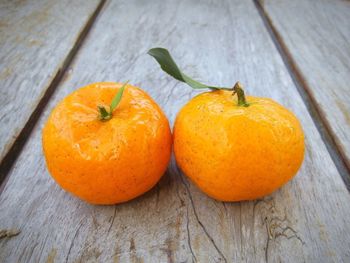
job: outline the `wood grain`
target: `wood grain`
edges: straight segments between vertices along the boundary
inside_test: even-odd
[[[148,1],[127,0],[108,3],[74,62],[71,76],[58,88],[12,171],[0,198],[0,229],[20,229],[20,235],[0,241],[0,261],[5,262],[292,262],[349,262],[350,197],[303,102],[298,93],[253,3],[246,1],[212,1],[208,0],[177,2],[168,0]],[[218,85],[232,85],[237,79],[246,85],[247,93],[273,98],[293,111],[300,119],[305,131],[307,150],[304,163],[296,178],[275,193],[263,199],[250,202],[230,203],[217,202],[201,193],[193,184],[184,177],[172,161],[166,174],[155,188],[136,200],[116,206],[94,206],[86,204],[60,189],[50,177],[46,169],[41,148],[41,130],[50,111],[59,100],[75,89],[88,83],[100,81],[124,81],[128,79],[148,92],[162,107],[172,123],[178,110],[195,94],[190,88],[170,78],[160,71],[158,65],[146,53],[148,49],[155,46],[168,47],[185,72],[199,80]]]
[[[23,128],[56,74],[62,69],[63,63],[89,18],[95,10],[99,2],[98,0],[85,1],[81,0],[75,1],[34,0],[26,1],[7,1],[0,1],[0,84],[1,88],[0,105],[0,161],[2,160]]]
[[[350,169],[350,61],[350,2],[342,0],[329,1],[323,0],[319,1],[305,0],[290,1],[286,0],[265,0],[260,2],[271,22],[273,27],[277,30],[292,59],[303,80],[306,90],[312,97],[316,106],[325,120],[327,126],[334,138],[336,144],[346,160],[348,168]]]

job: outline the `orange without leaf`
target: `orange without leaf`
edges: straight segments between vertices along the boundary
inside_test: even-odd
[[[270,99],[247,96],[245,105],[238,105],[237,97],[233,97],[231,91],[217,90],[200,94],[183,107],[176,119],[174,130],[174,149],[177,163],[186,175],[203,191],[213,198],[224,201],[235,201],[255,199],[271,193],[292,178],[298,170],[302,162],[304,154],[304,134],[297,119],[290,111]]]
[[[123,92],[120,102],[115,110],[108,116],[101,116],[101,109],[106,109],[122,86],[122,84],[112,83],[95,83],[79,89],[62,100],[52,112],[43,130],[43,148],[48,168],[52,176],[62,188],[88,202],[95,204],[114,204],[130,200],[146,192],[154,186],[165,171],[170,158],[172,140],[168,121],[157,104],[142,90],[131,85],[123,86]],[[100,118],[98,118],[97,106],[100,110]]]

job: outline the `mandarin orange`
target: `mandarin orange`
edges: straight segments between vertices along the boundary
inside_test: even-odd
[[[304,135],[300,124],[295,115],[271,99],[248,96],[244,98],[244,94],[239,85],[237,91],[241,101],[237,101],[237,97],[232,95],[232,91],[224,90],[217,90],[200,94],[187,103],[181,110],[176,119],[174,127],[174,150],[177,163],[184,173],[204,192],[215,199],[223,201],[236,201],[256,199],[271,193],[284,184],[293,177],[301,166],[304,154]]]
[[[171,133],[167,119],[158,105],[142,90],[131,85],[126,85],[125,90],[118,106],[110,116],[110,118],[98,118],[97,106],[106,108],[123,84],[103,82],[91,84],[77,90],[66,97],[54,108],[44,127],[42,139],[44,153],[48,169],[54,179],[63,189],[92,204],[115,204],[130,200],[146,192],[156,184],[165,171],[170,158],[172,142]]]
[[[174,150],[177,163],[185,174],[202,190],[210,196],[221,201],[238,201],[255,199],[271,193],[284,184],[294,176],[302,164],[304,153],[304,135],[300,123],[292,112],[270,99],[248,96],[246,99],[242,85],[238,81],[232,88],[207,85],[194,80],[180,70],[167,49],[157,47],[149,50],[148,54],[155,58],[162,70],[174,78],[187,84],[194,89],[209,89],[213,91],[200,94],[188,102],[180,111],[175,121],[174,130]]]

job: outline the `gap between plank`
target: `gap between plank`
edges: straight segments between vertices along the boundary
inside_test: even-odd
[[[68,53],[61,66],[56,73],[38,104],[30,116],[28,120],[9,150],[1,162],[0,167],[0,195],[6,183],[8,179],[8,175],[11,169],[15,163],[23,148],[28,139],[29,139],[32,132],[42,113],[56,89],[59,85],[69,67],[79,50],[91,29],[102,9],[105,4],[106,0],[101,0],[97,7],[91,16],[89,17],[87,22],[79,34],[72,48]]]
[[[342,149],[335,140],[335,136],[328,122],[323,115],[321,110],[311,93],[310,89],[301,71],[294,60],[282,37],[281,36],[263,7],[263,0],[252,0],[266,28],[284,63],[299,93],[311,116],[332,159],[335,164],[338,171],[341,176],[348,191],[350,191],[350,165],[347,161],[345,154]]]

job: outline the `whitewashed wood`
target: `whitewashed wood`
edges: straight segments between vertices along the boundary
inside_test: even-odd
[[[322,0],[315,1],[311,0],[298,0],[294,1],[282,0],[265,0],[261,2],[264,9],[292,56],[306,83],[308,90],[315,100],[331,131],[340,150],[344,155],[350,169],[350,55],[350,1],[336,0],[332,1]]]
[[[73,71],[69,79],[59,87],[18,160],[0,197],[0,228],[12,228],[22,230],[18,236],[0,241],[0,261],[9,262],[96,262],[315,262],[349,262],[350,197],[281,59],[252,2],[248,1],[188,1],[179,3],[169,0],[148,1],[126,0],[109,2],[72,66]],[[153,190],[136,200],[118,206],[91,206],[67,194],[56,185],[47,173],[41,150],[41,130],[50,110],[62,98],[77,87],[96,81],[124,81],[128,79],[149,92],[162,107],[172,123],[176,113],[187,100],[196,94],[186,86],[178,83],[160,71],[158,65],[145,52],[153,46],[163,46],[169,48],[187,73],[209,83],[221,85],[231,85],[238,79],[246,85],[248,93],[273,98],[294,111],[301,121],[305,131],[307,148],[305,161],[297,177],[276,193],[261,200],[237,203],[225,203],[214,201],[203,194],[179,172],[173,160],[167,173]]]
[[[86,1],[82,0],[72,1],[38,0],[19,1],[5,0],[0,2],[0,110],[0,162],[9,149],[22,129],[45,92],[56,73],[61,69],[63,62],[76,40],[80,32],[98,5],[99,0],[92,0]]]

